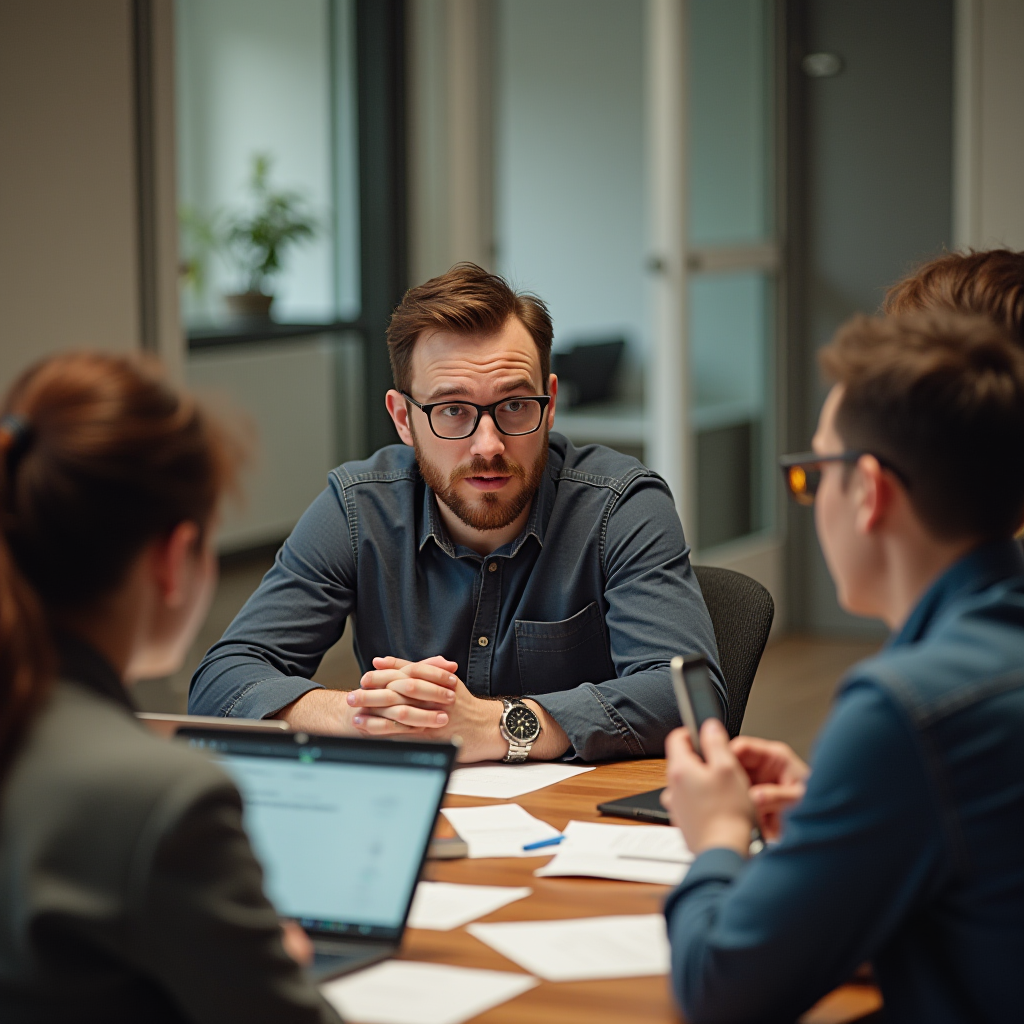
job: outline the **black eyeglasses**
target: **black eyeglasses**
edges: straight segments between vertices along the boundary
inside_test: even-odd
[[[536,432],[542,424],[544,412],[551,400],[550,396],[515,396],[484,406],[468,402],[450,400],[427,404],[419,403],[403,390],[402,396],[426,414],[432,431],[438,437],[444,439],[465,439],[475,432],[483,415],[489,413],[499,433],[509,436],[520,436]]]
[[[848,464],[854,464],[864,455],[872,454],[884,468],[891,472],[907,487],[908,482],[904,474],[888,462],[873,453],[861,450],[850,451],[832,455],[822,455],[812,452],[799,453],[780,457],[779,463],[789,492],[796,502],[805,506],[812,506],[820,485],[823,464],[837,462]]]

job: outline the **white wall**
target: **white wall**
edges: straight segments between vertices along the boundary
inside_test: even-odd
[[[497,266],[516,286],[535,290],[551,305],[557,346],[580,335],[600,336],[623,331],[640,353],[645,349],[649,333],[645,274],[643,0],[497,0],[496,159]]]
[[[134,350],[139,340],[131,0],[90,0],[89,4],[46,0],[5,0],[0,6],[0,227],[0,393],[28,363],[61,349],[86,346],[118,351]]]

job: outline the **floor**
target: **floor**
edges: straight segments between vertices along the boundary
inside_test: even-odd
[[[875,641],[833,639],[795,635],[788,635],[770,643],[763,656],[751,692],[741,733],[786,741],[802,757],[807,758],[816,734],[827,714],[837,682],[850,666],[878,650],[879,644]]]
[[[802,756],[807,756],[818,728],[826,715],[837,681],[848,667],[877,649],[878,643],[789,635],[774,641],[765,652],[748,703],[743,733],[787,741]],[[222,558],[220,582],[207,619],[189,653],[181,671],[168,679],[139,682],[135,692],[136,701],[142,710],[182,713],[186,710],[189,679],[207,650],[222,634],[273,562],[273,547]],[[349,629],[343,637],[326,655],[314,679],[332,688],[348,689],[357,686],[360,673],[352,648]]]

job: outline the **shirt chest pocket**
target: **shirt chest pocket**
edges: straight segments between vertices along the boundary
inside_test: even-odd
[[[523,695],[549,693],[573,688],[583,682],[597,683],[615,677],[603,616],[597,602],[592,602],[580,612],[565,620],[551,622],[516,620],[515,625],[518,664]]]

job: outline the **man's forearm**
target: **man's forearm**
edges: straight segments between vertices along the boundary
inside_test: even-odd
[[[319,688],[308,692],[276,713],[272,717],[286,721],[293,730],[307,732],[315,734],[360,735],[351,722],[354,709],[349,706],[346,699],[347,691],[332,690]]]

